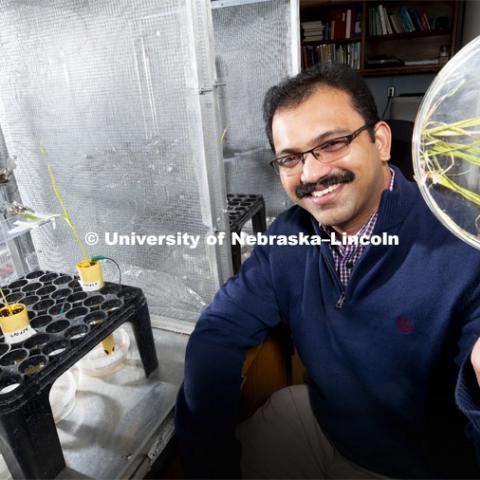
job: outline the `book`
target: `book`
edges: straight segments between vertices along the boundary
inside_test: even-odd
[[[383,7],[380,3],[377,8],[379,17],[380,19],[380,33],[381,35],[385,35],[388,33],[385,21],[385,17]]]
[[[351,9],[347,9],[346,14],[346,23],[345,38],[350,40],[351,36],[352,16],[352,11]]]
[[[398,29],[398,33],[403,33],[408,32],[408,30],[404,22],[403,21],[401,16],[399,12],[397,11],[398,12],[394,12],[393,16],[394,16],[396,24]]]
[[[427,14],[425,13],[427,12],[423,12],[421,16],[421,19],[425,27],[425,31],[430,31],[431,29]]]
[[[413,24],[416,31],[422,31],[421,23],[417,12],[416,9],[411,8],[407,9],[407,10],[410,15]]]
[[[322,35],[312,35],[304,38],[304,41],[307,42],[322,41],[326,39],[324,37],[322,33]]]
[[[374,17],[373,15],[374,11],[374,9],[373,8],[369,8],[368,11],[368,16],[369,22],[368,20],[369,30],[369,35],[375,36]]]
[[[314,21],[302,22],[301,24],[304,29],[315,29],[323,26],[323,21],[319,20],[318,21]]]
[[[404,5],[400,9],[400,14],[405,25],[406,25],[407,29],[408,32],[412,32],[415,31],[412,20],[411,19],[407,9]]]
[[[389,15],[390,20],[394,33],[397,34],[402,33],[402,30],[400,25],[398,24],[397,19],[394,13],[393,13]]]
[[[333,39],[338,40],[340,40],[345,39],[346,25],[346,11],[344,10],[337,10],[335,13],[335,28],[334,35]]]
[[[379,12],[375,11],[375,24],[376,34],[377,36],[382,35],[382,29]]]
[[[389,16],[387,11],[385,7],[382,4],[382,10],[385,21],[386,31],[387,29],[387,34],[394,34],[393,29],[390,23]]]
[[[354,15],[352,15],[352,18],[354,22],[354,35],[353,35],[355,38],[360,37],[362,32],[361,31],[362,12],[360,8],[361,7],[355,6]]]

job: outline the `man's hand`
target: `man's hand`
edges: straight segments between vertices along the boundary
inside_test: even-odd
[[[480,339],[479,337],[473,348],[471,355],[471,362],[474,369],[479,387],[480,385]]]

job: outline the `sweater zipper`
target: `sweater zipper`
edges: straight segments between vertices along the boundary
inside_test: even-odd
[[[343,307],[344,299],[345,301],[345,296],[344,292],[341,292],[341,294],[337,301],[336,306],[337,309],[341,309]]]
[[[336,272],[335,269],[331,263],[329,257],[328,259],[328,255],[325,259],[326,264],[332,275],[337,285],[340,292],[340,295],[335,305],[336,310],[337,309],[341,309],[343,306],[345,299],[345,292]]]

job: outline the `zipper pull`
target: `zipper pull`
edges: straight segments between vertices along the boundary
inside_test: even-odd
[[[345,297],[344,293],[342,293],[339,298],[336,304],[336,308],[339,309],[341,309],[343,305],[345,298]]]

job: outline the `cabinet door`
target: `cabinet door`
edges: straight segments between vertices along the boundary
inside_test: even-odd
[[[223,147],[228,191],[232,193],[248,193],[264,195],[268,215],[276,215],[287,208],[290,203],[273,171],[268,163],[273,157],[266,135],[262,114],[262,105],[266,91],[285,77],[296,74],[300,70],[299,51],[299,8],[297,0],[238,1],[232,0],[212,2],[217,72],[219,80],[220,103],[224,130]]]
[[[124,283],[141,287],[146,293],[152,314],[194,322],[202,308],[231,273],[231,260],[228,246],[208,246],[204,238],[216,230],[227,231],[225,187],[216,96],[210,6],[203,0],[167,0],[160,2],[141,0],[98,0],[94,2],[41,0],[36,2],[1,2],[0,87],[1,93],[0,120],[9,153],[17,158],[17,178],[23,202],[38,211],[61,211],[50,182],[47,165],[52,166],[60,192],[82,238],[90,231],[99,235],[98,244],[87,248],[90,255],[107,255],[117,260],[122,268]],[[33,238],[42,268],[60,271],[73,271],[82,254],[66,222],[59,221],[55,230],[45,227],[34,232]],[[106,271],[107,279],[117,281],[116,272]],[[198,246],[182,234],[199,237]]]

